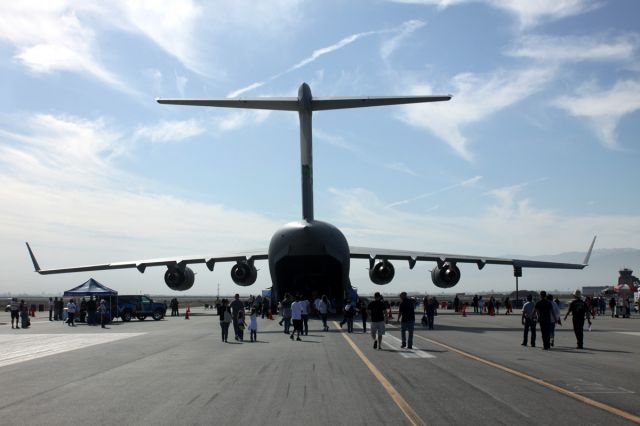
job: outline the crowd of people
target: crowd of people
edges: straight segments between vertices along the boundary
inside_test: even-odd
[[[99,300],[92,295],[87,300],[84,296],[77,304],[75,298],[70,298],[66,304],[66,312],[63,298],[53,297],[49,297],[48,304],[48,317],[49,321],[62,321],[69,326],[75,327],[75,322],[81,322],[91,326],[101,325],[102,328],[106,328],[106,324],[110,321],[109,309],[108,304],[104,298]],[[24,299],[19,302],[14,296],[10,303],[11,322],[12,328],[17,329],[21,328],[26,329],[31,326],[30,316],[35,316],[35,305],[28,306]]]

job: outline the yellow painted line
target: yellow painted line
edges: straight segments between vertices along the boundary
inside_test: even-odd
[[[640,424],[640,417],[628,412],[586,397],[556,385],[550,383],[527,374],[477,356],[445,344],[422,336],[418,334],[413,335],[433,344],[440,346],[465,357],[495,368],[537,384],[589,405],[600,409],[635,423]]]
[[[338,329],[354,351],[369,369],[377,380],[381,383],[384,388],[412,425],[417,426],[426,426],[426,424],[411,407],[406,401],[380,371],[366,356],[347,334],[343,331],[341,329],[338,323],[334,321],[333,323],[337,330]]]

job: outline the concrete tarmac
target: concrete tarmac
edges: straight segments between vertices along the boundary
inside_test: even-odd
[[[490,317],[471,314],[466,318],[446,312],[436,316],[436,330],[426,330],[417,323],[413,350],[401,349],[399,324],[391,322],[381,350],[373,350],[371,337],[363,332],[357,318],[354,333],[347,333],[334,321],[329,332],[323,332],[320,320],[310,320],[310,333],[300,342],[290,340],[276,321],[259,320],[258,343],[233,341],[233,330],[228,344],[221,342],[218,318],[199,309],[190,319],[170,317],[158,322],[150,320],[115,323],[104,329],[79,324],[75,328],[37,316],[29,329],[12,330],[7,313],[0,313],[0,424],[53,425],[97,424],[114,425],[252,425],[392,424],[396,425],[507,424],[619,425],[640,424],[640,318],[624,319],[597,317],[590,332],[585,332],[585,350],[577,350],[570,322],[556,330],[555,348],[543,352],[539,330],[536,348],[521,346],[522,332],[519,315]]]

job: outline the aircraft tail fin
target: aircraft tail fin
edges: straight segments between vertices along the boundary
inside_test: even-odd
[[[35,272],[40,272],[41,269],[39,265],[31,248],[30,247],[28,242],[25,242],[26,245],[30,256],[35,270]]]
[[[583,263],[583,265],[587,266],[589,263],[590,258],[597,236],[594,236],[594,237],[590,246],[585,256]]]

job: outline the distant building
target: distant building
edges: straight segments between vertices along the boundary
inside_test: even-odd
[[[600,296],[603,291],[608,288],[610,287],[606,286],[585,286],[583,287],[582,288],[582,294],[585,296]]]

